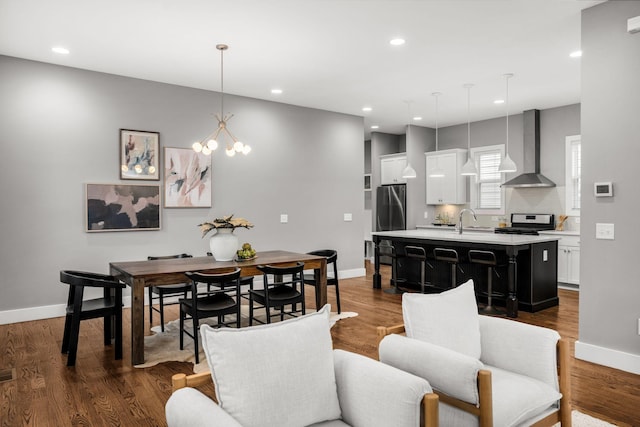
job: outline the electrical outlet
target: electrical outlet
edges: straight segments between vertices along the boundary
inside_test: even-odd
[[[350,213],[344,213],[343,216],[344,221],[348,222],[351,221],[352,221],[352,214]]]
[[[286,214],[281,214],[280,217],[280,223],[288,223],[288,215]]]

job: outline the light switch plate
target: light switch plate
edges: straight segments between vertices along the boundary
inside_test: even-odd
[[[614,223],[596,223],[596,239],[605,239],[614,240]]]
[[[288,223],[288,215],[286,214],[281,214],[280,217],[280,223]]]
[[[424,219],[428,219],[428,211],[424,211]]]
[[[344,219],[344,221],[352,221],[352,214],[350,213],[344,213],[343,217]]]

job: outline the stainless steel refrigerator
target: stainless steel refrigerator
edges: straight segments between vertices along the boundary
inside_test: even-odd
[[[402,230],[406,229],[406,185],[386,185],[377,187],[376,196],[376,231],[381,231]],[[380,262],[384,264],[391,264],[391,257],[380,257]]]

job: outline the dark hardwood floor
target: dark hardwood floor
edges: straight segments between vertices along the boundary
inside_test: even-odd
[[[15,378],[0,382],[0,426],[165,426],[164,405],[171,392],[170,378],[174,373],[191,372],[192,364],[171,362],[144,369],[130,367],[129,348],[130,310],[125,310],[125,355],[123,360],[115,362],[112,346],[104,347],[102,343],[102,320],[82,321],[77,363],[74,368],[66,368],[66,356],[60,354],[64,318],[58,318],[4,325],[0,325],[0,375],[15,368]],[[621,426],[640,426],[640,376],[574,359],[572,375],[573,392],[572,401],[574,408]],[[342,310],[358,312],[359,316],[340,321],[332,328],[333,346],[377,358],[376,326],[402,323],[401,297],[384,293],[371,287],[372,268],[367,263],[367,277],[340,281]],[[578,293],[560,289],[560,306],[535,313],[520,312],[519,321],[556,329],[563,336],[575,341],[578,336]],[[178,318],[176,305],[168,308],[168,319]],[[388,287],[389,270],[383,269],[383,288]],[[329,302],[335,303],[333,287],[329,289]],[[204,387],[203,392],[213,394],[213,387]],[[313,292],[308,292],[309,303],[312,308]]]

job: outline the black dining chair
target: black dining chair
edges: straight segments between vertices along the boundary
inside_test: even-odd
[[[239,328],[241,324],[240,301],[240,269],[237,268],[231,272],[214,274],[195,272],[186,272],[185,274],[191,281],[191,298],[180,298],[180,349],[184,349],[184,333],[193,338],[196,364],[199,363],[199,333],[200,319],[217,317],[217,327],[234,325]],[[225,322],[225,315],[235,314],[235,322]],[[185,328],[185,323],[188,319],[192,319],[192,327],[191,332]],[[207,284],[207,290],[198,290],[198,283]]]
[[[248,291],[253,283],[254,277],[255,276],[247,276],[243,277],[240,277],[240,283],[241,289],[240,296],[248,301],[249,297]],[[207,256],[213,256],[212,252],[207,252]]]
[[[60,281],[69,285],[69,290],[66,311],[64,330],[62,344],[62,353],[68,354],[67,361],[67,366],[74,366],[76,361],[80,324],[83,320],[103,317],[104,325],[104,345],[110,345],[112,338],[112,319],[115,319],[115,360],[122,360],[122,289],[126,286],[112,276],[81,271],[61,270],[60,275]],[[88,288],[103,288],[103,297],[83,301],[84,289]]]
[[[253,284],[249,292],[249,324],[252,325],[254,320],[259,323],[271,323],[271,318],[275,316],[280,316],[280,321],[284,320],[284,316],[296,317],[305,314],[305,302],[303,274],[304,266],[304,262],[298,262],[293,266],[286,266],[260,265],[256,268],[263,273],[263,289],[253,289]],[[266,319],[264,322],[254,317],[254,303],[258,303],[265,309],[266,315]],[[279,312],[272,313],[271,308],[279,309]],[[291,306],[290,310],[285,310],[285,306]],[[301,308],[297,308],[300,302]]]
[[[160,320],[161,330],[163,333],[165,329],[164,312],[164,306],[178,304],[178,302],[165,302],[165,297],[169,297],[182,296],[186,299],[188,291],[192,288],[190,283],[179,283],[181,284],[158,285],[148,287],[149,311],[149,321],[151,326],[153,323],[153,311],[160,313]],[[183,254],[164,256],[149,256],[147,260],[177,259],[178,258],[192,258],[192,256],[184,253]],[[153,300],[159,300],[159,308],[154,307]]]
[[[325,257],[327,260],[327,286],[335,286],[336,296],[337,312],[341,313],[338,277],[337,262],[337,251],[329,249],[325,249],[321,250],[317,250],[309,252],[307,254]],[[317,293],[317,285],[315,277],[315,274],[304,274],[304,283],[308,285],[313,285],[316,289]],[[332,269],[332,275],[328,274],[330,269]],[[321,307],[317,307],[319,310]]]

